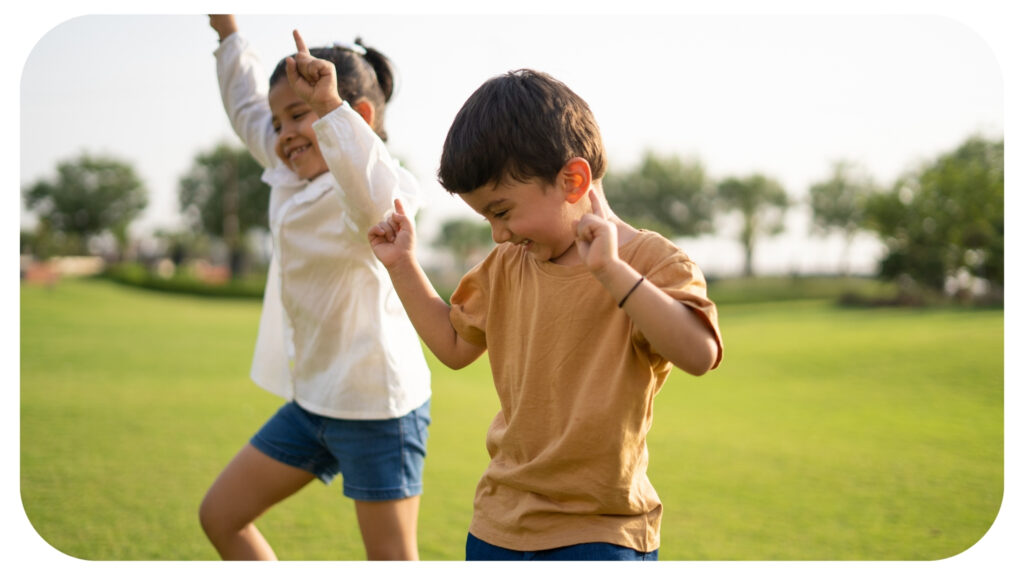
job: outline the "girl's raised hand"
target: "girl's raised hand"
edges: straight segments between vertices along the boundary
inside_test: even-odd
[[[219,40],[222,41],[229,36],[238,30],[234,15],[230,14],[209,14],[209,24],[218,34]]]
[[[388,269],[405,258],[414,258],[415,244],[415,234],[413,222],[406,214],[403,206],[400,200],[396,198],[394,202],[395,210],[382,221],[371,228],[367,236],[373,251],[378,260]]]
[[[318,116],[322,117],[337,107],[341,105],[342,101],[338,93],[336,71],[333,63],[312,56],[298,31],[294,29],[293,34],[296,45],[296,56],[286,58],[286,71],[288,82],[297,95],[309,105]]]

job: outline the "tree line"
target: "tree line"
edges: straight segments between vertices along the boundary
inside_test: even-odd
[[[814,233],[840,235],[848,248],[858,233],[874,234],[885,248],[876,270],[879,278],[899,282],[901,286],[950,294],[971,292],[1001,295],[1004,283],[1003,140],[972,136],[955,148],[906,171],[887,186],[876,181],[864,167],[844,159],[833,163],[827,177],[810,185],[805,194]],[[743,274],[752,276],[757,243],[785,230],[785,213],[798,202],[776,179],[761,173],[713,179],[700,160],[647,152],[633,169],[606,174],[603,189],[615,212],[635,226],[653,230],[673,239],[713,234],[718,217],[738,213],[741,223],[736,239],[744,253]],[[129,164],[114,158],[85,155],[58,164],[55,177],[36,181],[22,190],[25,206],[39,218],[36,230],[22,233],[22,250],[39,255],[88,253],[93,240],[104,235],[123,250],[129,225],[146,208],[148,192]],[[186,230],[163,233],[178,258],[211,238],[227,246],[232,273],[239,273],[247,252],[243,238],[252,230],[266,230],[269,189],[260,179],[261,168],[243,148],[222,144],[198,154],[178,183],[178,203],[186,222]],[[444,222],[434,245],[452,255],[457,265],[467,266],[491,245],[487,224],[462,219]]]

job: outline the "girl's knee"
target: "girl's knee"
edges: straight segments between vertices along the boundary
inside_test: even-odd
[[[208,536],[213,536],[225,529],[225,515],[218,505],[219,501],[208,492],[204,497],[199,506],[198,513],[198,517],[201,527]]]
[[[213,526],[216,515],[214,511],[214,505],[208,493],[200,503],[198,510],[198,516],[199,522],[205,532],[209,534]]]

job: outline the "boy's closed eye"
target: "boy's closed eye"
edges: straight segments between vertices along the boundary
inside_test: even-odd
[[[504,200],[499,199],[488,204],[482,211],[482,213],[486,219],[504,219],[509,213],[512,207]]]
[[[492,212],[484,215],[483,220],[485,223],[490,224],[495,221],[507,220],[508,215],[510,210],[505,209],[497,212]]]

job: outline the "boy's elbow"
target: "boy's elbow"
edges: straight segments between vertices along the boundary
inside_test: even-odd
[[[476,360],[482,353],[475,350],[467,350],[459,349],[457,346],[450,350],[446,350],[439,353],[435,352],[435,355],[441,363],[450,369],[454,370],[458,370],[468,366]]]
[[[470,362],[465,360],[461,358],[442,358],[438,357],[441,363],[450,369],[454,370],[458,370],[463,368],[467,366]]]
[[[450,369],[455,370],[459,370],[464,368],[475,362],[479,355],[474,355],[472,356],[461,356],[446,358],[438,358],[441,363]]]
[[[701,376],[712,370],[717,365],[719,354],[718,342],[713,339],[709,339],[705,345],[699,346],[699,350],[691,357],[689,362],[685,365],[680,366],[689,374],[695,376]]]
[[[699,365],[681,366],[689,375],[696,376],[701,376],[707,373],[711,369],[711,365],[703,365]]]

